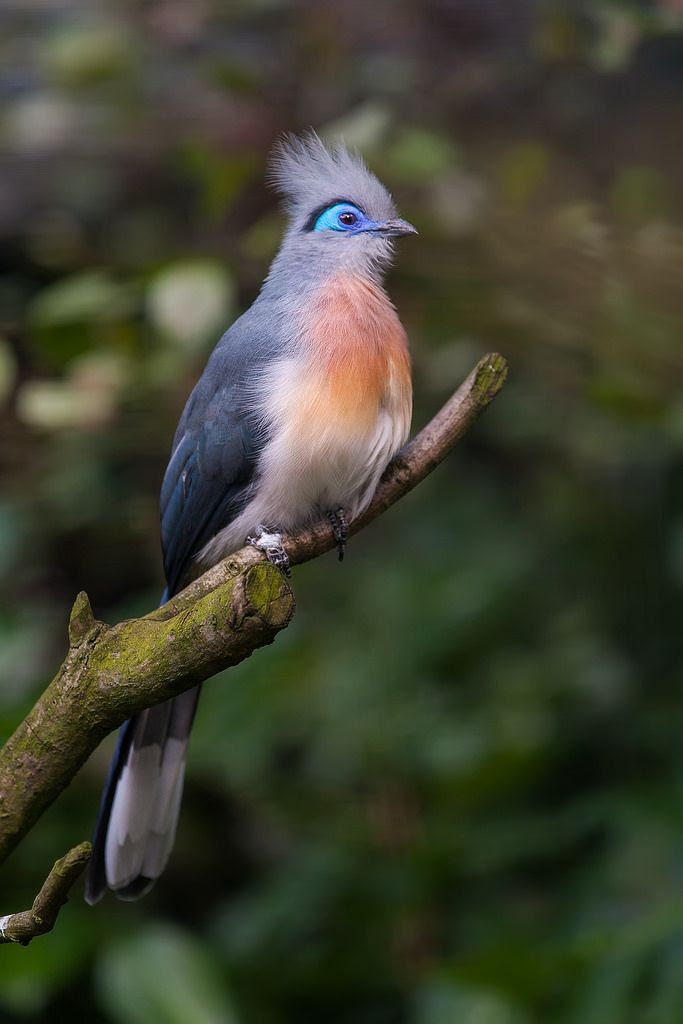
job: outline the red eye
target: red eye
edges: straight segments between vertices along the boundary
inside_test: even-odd
[[[339,213],[338,218],[339,222],[345,226],[352,226],[356,223],[358,219],[357,215],[349,211]]]

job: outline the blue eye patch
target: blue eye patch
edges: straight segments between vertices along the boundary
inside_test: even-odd
[[[359,208],[349,201],[339,200],[313,213],[306,226],[306,230],[321,231],[328,230],[353,233],[365,229],[374,223]]]

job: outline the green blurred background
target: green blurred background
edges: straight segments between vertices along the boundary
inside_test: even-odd
[[[0,8],[0,729],[6,738],[61,662],[70,602],[85,587],[97,615],[110,623],[152,609],[161,591],[157,495],[177,417],[208,353],[230,320],[253,299],[283,227],[274,199],[263,186],[266,155],[278,132],[313,127],[358,145],[421,235],[402,244],[389,286],[412,340],[418,428],[430,417],[483,353],[498,348],[511,363],[510,383],[447,463],[412,495],[355,540],[342,567],[330,555],[295,571],[298,616],[275,645],[206,687],[193,739],[183,815],[175,853],[161,884],[141,903],[85,906],[77,890],[51,935],[0,953],[0,1018],[7,1023],[84,1020],[101,1024],[674,1024],[683,1020],[683,767],[681,675],[683,556],[682,230],[683,12],[680,1],[574,3],[525,0],[348,3],[6,0]],[[52,861],[90,833],[112,742],[103,746],[1,871],[0,912],[28,907]]]

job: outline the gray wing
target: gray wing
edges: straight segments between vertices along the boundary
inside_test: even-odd
[[[161,492],[162,541],[169,596],[180,586],[189,563],[202,546],[237,514],[249,497],[258,456],[265,440],[248,395],[260,368],[277,354],[278,347],[263,327],[268,318],[253,306],[220,340],[181,417]],[[95,903],[109,886],[123,899],[133,899],[147,891],[162,872],[171,850],[177,823],[184,778],[187,743],[199,694],[198,687],[134,716],[122,729],[100,806],[86,890],[87,902]]]
[[[263,338],[250,339],[249,320],[246,316],[238,320],[218,344],[188,401],[179,424],[161,490],[161,533],[164,564],[169,596],[178,588],[192,559],[206,543],[241,511],[250,495],[259,454],[265,441],[263,430],[249,398],[255,377],[269,353]]]

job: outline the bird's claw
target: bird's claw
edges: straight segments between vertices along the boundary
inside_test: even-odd
[[[246,542],[264,553],[270,563],[282,572],[287,578],[291,577],[291,569],[290,560],[282,542],[282,537],[280,533],[268,531],[264,527],[260,527],[257,535],[247,537]]]
[[[333,511],[328,511],[327,516],[332,526],[334,538],[337,546],[339,561],[343,560],[345,551],[346,543],[348,539],[348,523],[345,512],[343,508],[339,508]]]

